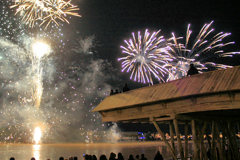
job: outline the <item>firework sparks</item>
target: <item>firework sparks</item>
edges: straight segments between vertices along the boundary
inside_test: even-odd
[[[121,46],[123,54],[127,54],[127,56],[118,59],[118,61],[122,61],[122,72],[126,71],[131,73],[130,79],[143,83],[149,83],[153,84],[153,82],[152,75],[160,81],[164,81],[163,75],[164,76],[168,71],[165,67],[165,66],[170,59],[168,53],[168,47],[165,46],[166,42],[163,36],[158,36],[160,30],[156,32],[150,33],[146,29],[145,32],[144,36],[141,35],[140,31],[138,32],[137,37],[136,37],[134,33],[132,33],[132,37],[133,38],[128,41],[126,40],[124,41],[127,46],[128,47],[122,46]]]
[[[64,43],[62,28],[63,23],[59,22],[60,26],[52,22],[45,31],[42,27],[29,30],[22,22],[20,16],[14,16],[13,11],[8,7],[12,4],[12,0],[0,0],[0,7],[0,70],[1,89],[0,94],[0,143],[18,143],[16,142],[30,143],[34,142],[34,128],[39,127],[41,131],[41,138],[37,138],[41,143],[48,142],[67,142],[75,140],[76,142],[97,141],[100,137],[102,140],[110,136],[105,133],[107,125],[101,123],[99,115],[90,111],[107,95],[111,87],[107,82],[110,78],[105,71],[113,68],[109,62],[97,59],[96,61],[91,53],[94,51],[92,47],[96,45],[93,37],[86,38],[81,41],[81,48],[78,48],[77,54],[71,50],[67,50],[63,49]],[[57,53],[59,48],[64,51],[65,56],[47,56],[48,52],[43,52],[45,47],[37,47],[36,51],[42,51],[39,53],[35,53],[32,45],[35,39],[47,40],[51,45],[51,50]],[[90,60],[79,63],[79,57]],[[62,136],[64,132],[70,130],[72,134],[68,133],[67,136]],[[64,59],[72,56],[79,56],[78,58],[70,59]],[[92,132],[92,137],[87,137],[88,132]],[[35,158],[38,158],[36,150]],[[73,66],[68,68],[65,66]]]
[[[188,25],[186,33],[185,42],[183,43],[178,43],[185,38],[177,38],[173,32],[172,34],[172,38],[170,38],[170,44],[169,42],[171,56],[172,60],[169,66],[170,73],[169,76],[169,80],[174,80],[186,76],[190,63],[194,64],[201,74],[205,70],[207,70],[211,68],[215,68],[220,69],[230,68],[232,66],[210,62],[212,58],[223,57],[231,57],[236,54],[239,54],[240,52],[225,52],[222,48],[235,43],[233,42],[228,42],[224,43],[225,38],[231,35],[231,33],[227,33],[221,32],[214,34],[214,29],[210,27],[214,21],[204,25],[194,40],[191,39],[192,32],[190,29],[190,24]]]
[[[100,115],[91,112],[94,107],[106,96],[112,87],[107,83],[111,77],[108,75],[113,75],[112,68],[113,68],[109,62],[99,59],[95,60],[92,54],[82,53],[84,51],[90,51],[93,49],[81,49],[77,54],[71,50],[64,52],[67,56],[58,56],[59,60],[57,61],[56,56],[50,56],[40,53],[40,55],[33,53],[32,42],[34,42],[34,38],[24,38],[25,41],[21,43],[26,45],[18,45],[10,40],[0,37],[0,77],[1,81],[0,102],[0,142],[11,143],[17,142],[30,143],[34,142],[34,129],[39,126],[42,131],[40,141],[41,143],[62,142],[67,142],[71,141],[80,142],[86,142],[106,140],[109,136],[106,131],[107,125],[101,123],[100,119]],[[65,136],[61,136],[69,130],[73,131]],[[89,61],[82,61],[79,64],[79,57]],[[40,67],[38,67],[38,60],[41,59]],[[88,38],[86,38],[86,43],[89,44]],[[68,60],[66,57],[74,57]],[[93,136],[87,136],[89,132]],[[38,91],[37,86],[41,86]],[[38,96],[40,101],[36,101]],[[41,101],[41,107],[35,107],[40,105]],[[71,66],[69,68],[65,66]]]
[[[53,22],[58,25],[59,25],[58,20],[59,20],[63,22],[69,23],[69,22],[65,16],[70,15],[80,17],[80,15],[76,12],[74,12],[79,10],[79,8],[78,7],[72,4],[71,5],[71,0],[66,1],[64,0],[15,0],[15,4],[9,7],[12,8],[17,8],[16,10],[16,14],[20,14],[22,17],[22,21],[27,24],[31,27],[34,27],[37,21],[41,21],[40,26],[44,24],[46,29],[50,23]]]

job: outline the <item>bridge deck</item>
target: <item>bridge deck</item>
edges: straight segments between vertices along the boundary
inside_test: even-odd
[[[142,121],[149,121],[149,119],[153,118],[157,120],[162,121],[180,117],[188,118],[200,118],[204,116],[207,118],[223,118],[224,116],[235,119],[240,111],[240,67],[235,67],[230,69],[213,71],[195,75],[166,83],[150,86],[106,97],[93,111],[101,112],[103,122],[104,121],[135,121],[133,120]],[[221,112],[226,111],[228,112]]]

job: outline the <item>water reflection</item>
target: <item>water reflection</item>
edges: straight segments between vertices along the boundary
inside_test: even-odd
[[[83,154],[95,154],[99,158],[101,154],[105,154],[108,158],[111,152],[117,153],[121,151],[126,160],[129,156],[131,154],[135,155],[144,153],[149,160],[154,159],[155,153],[159,150],[163,155],[165,159],[171,158],[169,152],[162,142],[133,142],[125,143],[120,143],[112,144],[108,143],[92,144],[42,144],[38,145],[28,144],[0,144],[0,156],[1,154],[0,160],[9,160],[10,157],[14,157],[17,160],[30,160],[32,156],[37,160],[47,160],[45,159],[56,160],[61,156],[65,158],[77,156],[81,160],[83,159]],[[191,154],[191,145],[189,145],[189,151]]]
[[[40,160],[40,155],[41,145],[33,145],[33,156],[36,160]]]

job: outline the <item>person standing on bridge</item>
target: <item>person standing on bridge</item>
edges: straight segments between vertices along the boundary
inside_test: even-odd
[[[191,63],[189,69],[187,73],[187,76],[194,75],[194,74],[198,74],[199,73],[196,67]]]

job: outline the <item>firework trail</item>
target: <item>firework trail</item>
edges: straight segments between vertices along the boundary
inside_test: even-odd
[[[226,52],[222,49],[225,47],[226,49],[228,45],[234,44],[234,42],[223,42],[227,37],[231,35],[231,33],[227,33],[221,32],[214,34],[214,30],[215,29],[211,28],[213,21],[208,23],[203,26],[198,34],[195,39],[191,38],[192,31],[190,29],[190,24],[188,25],[185,38],[177,38],[173,32],[172,34],[172,38],[168,39],[170,40],[168,44],[170,48],[170,52],[172,60],[168,67],[167,67],[170,71],[168,80],[178,79],[187,75],[187,72],[191,63],[198,69],[201,74],[204,70],[215,69],[222,69],[229,68],[232,66],[211,62],[213,58],[224,57],[231,57],[236,54],[239,54],[240,52]],[[184,43],[178,42],[184,40],[186,41]]]
[[[66,17],[66,15],[69,15],[76,16],[80,17],[80,15],[74,11],[78,11],[79,9],[78,7],[72,4],[71,5],[71,0],[66,1],[64,0],[15,0],[15,4],[10,7],[11,8],[16,8],[16,14],[20,14],[22,17],[22,21],[31,27],[35,26],[37,21],[40,21],[40,26],[45,25],[46,29],[52,21],[53,22],[57,25],[59,25],[58,20],[62,21],[63,22],[69,23],[69,22]]]
[[[136,37],[134,32],[133,34],[132,32],[132,39],[129,39],[129,41],[125,40],[124,43],[125,41],[126,46],[121,46],[123,55],[124,54],[126,54],[126,56],[118,59],[118,61],[122,61],[122,72],[126,71],[127,72],[131,72],[130,79],[143,83],[148,83],[153,84],[153,81],[152,76],[153,76],[160,81],[164,81],[164,75],[168,73],[168,71],[165,67],[165,66],[171,58],[169,57],[168,52],[168,46],[166,46],[166,42],[163,36],[159,36],[159,34],[160,30],[151,34],[146,28],[144,35],[142,36],[139,30]]]
[[[33,77],[33,81],[35,85],[34,86],[34,92],[33,96],[32,96],[35,103],[35,107],[39,108],[41,103],[41,100],[43,92],[42,75],[43,70],[42,63],[42,59],[46,56],[51,52],[50,46],[45,43],[45,42],[38,41],[32,44],[32,48],[33,56],[31,56],[32,58],[32,65],[33,73],[35,73]]]

